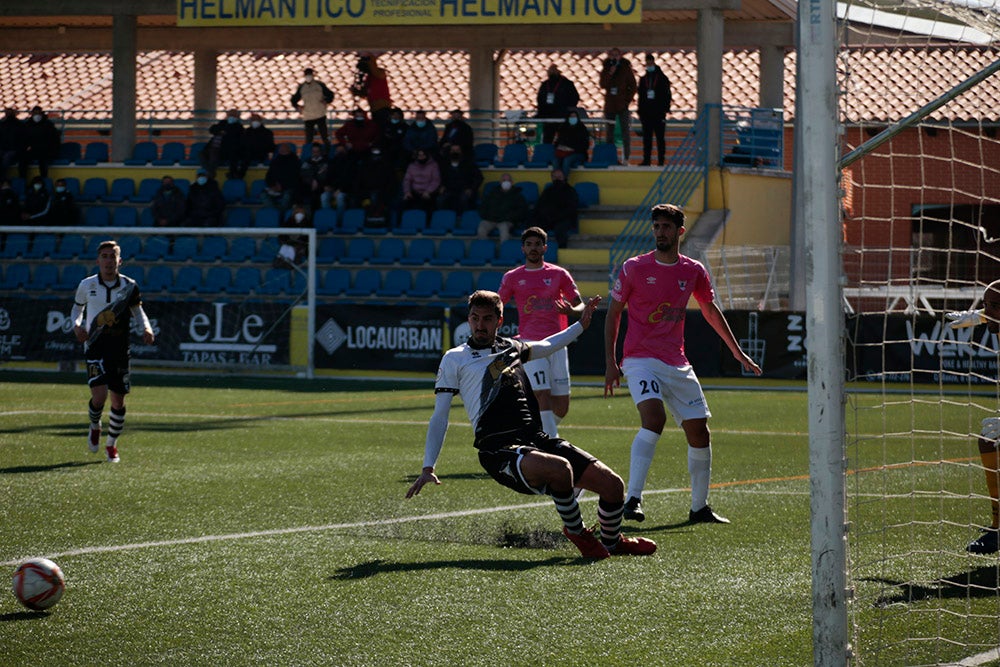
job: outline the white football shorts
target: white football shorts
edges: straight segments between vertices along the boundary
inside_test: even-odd
[[[570,394],[570,377],[568,355],[568,350],[564,347],[546,358],[532,359],[524,364],[524,370],[528,374],[533,391],[549,390],[553,396],[565,396]]]
[[[657,398],[663,401],[673,416],[678,426],[685,420],[712,417],[699,381],[691,365],[676,367],[668,365],[661,360],[650,358],[627,358],[621,363],[633,400],[637,404],[646,400]]]

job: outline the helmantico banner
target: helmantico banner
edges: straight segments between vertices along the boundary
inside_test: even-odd
[[[178,25],[186,27],[252,27],[326,25],[349,26],[382,25],[469,25],[504,24],[637,23],[641,21],[641,0],[178,0]]]

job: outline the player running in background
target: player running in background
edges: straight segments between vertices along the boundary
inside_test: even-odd
[[[692,495],[689,523],[730,523],[727,519],[716,514],[708,504],[712,450],[707,420],[711,415],[702,388],[684,352],[684,324],[689,298],[695,298],[705,319],[717,333],[743,368],[760,376],[761,369],[740,347],[715,299],[715,294],[708,273],[702,264],[679,253],[680,238],[684,231],[684,212],[670,203],[652,207],[652,228],[656,250],[625,261],[612,290],[605,330],[606,371],[604,396],[613,395],[623,373],[628,377],[629,389],[640,416],[641,426],[632,443],[628,492],[624,517],[641,522],[645,517],[641,504],[642,493],[657,444],[666,422],[665,403],[684,432],[688,443],[688,468],[691,480]],[[625,337],[622,362],[618,364],[617,347],[621,314],[628,304],[628,325]]]
[[[130,390],[129,366],[131,317],[137,318],[142,326],[144,343],[153,344],[154,334],[149,320],[141,306],[140,292],[135,281],[119,273],[121,262],[120,247],[114,240],[101,242],[98,248],[98,273],[82,280],[77,289],[71,316],[77,340],[83,342],[91,397],[89,403],[90,430],[87,449],[95,453],[99,450],[102,411],[110,392],[111,404],[105,450],[108,462],[119,462],[117,440],[123,430],[125,418],[125,396]]]
[[[538,408],[522,364],[533,358],[545,357],[566,346],[586,329],[601,298],[593,297],[581,312],[579,322],[541,341],[528,342],[496,336],[502,322],[503,302],[495,292],[476,291],[469,298],[468,323],[472,332],[467,342],[446,352],[440,363],[435,386],[436,401],[427,432],[422,473],[406,492],[406,499],[417,495],[427,483],[441,484],[434,471],[447,431],[452,398],[459,393],[474,430],[474,446],[478,451],[480,464],[497,482],[525,495],[551,495],[564,525],[563,532],[587,558],[605,558],[611,555],[646,555],[654,553],[657,544],[645,538],[629,538],[621,535],[624,489],[622,479],[601,461],[566,441],[548,436],[542,429]],[[597,492],[600,539],[585,527],[574,491],[574,486]]]
[[[547,244],[547,233],[539,227],[530,227],[521,234],[522,248],[525,258],[525,264],[509,271],[503,276],[498,292],[504,304],[514,299],[518,310],[518,336],[525,341],[539,341],[567,327],[569,313],[580,314],[584,308],[579,290],[569,272],[563,268],[544,261]],[[544,431],[552,437],[558,437],[558,424],[568,413],[570,398],[570,380],[568,351],[564,348],[549,356],[527,362],[524,368],[530,380],[539,408]]]
[[[990,500],[992,517],[990,526],[983,529],[982,534],[967,545],[966,550],[972,553],[983,554],[992,554],[1000,550],[998,543],[998,533],[1000,533],[1000,471],[1000,452],[998,452],[998,439],[1000,439],[1000,415],[982,419],[978,445]],[[950,328],[962,328],[985,323],[989,332],[993,334],[1000,332],[1000,279],[985,287],[983,299],[984,309],[960,312],[946,313]]]

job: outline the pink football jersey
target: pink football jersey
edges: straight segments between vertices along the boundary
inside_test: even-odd
[[[519,317],[518,334],[523,340],[537,341],[566,328],[568,323],[567,316],[556,310],[556,301],[561,299],[571,303],[580,296],[578,289],[569,272],[559,266],[543,262],[542,268],[529,269],[524,266],[517,267],[504,274],[498,292],[504,304],[513,298],[517,306]]]

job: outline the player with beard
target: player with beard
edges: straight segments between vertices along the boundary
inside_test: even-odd
[[[469,298],[468,323],[472,334],[467,342],[446,352],[439,366],[435,388],[435,408],[428,427],[422,473],[406,492],[406,498],[414,498],[427,483],[441,484],[434,469],[445,438],[453,396],[459,393],[474,430],[474,447],[478,450],[480,464],[497,482],[522,494],[551,496],[564,525],[563,532],[587,558],[605,558],[611,555],[646,555],[654,553],[657,544],[645,538],[629,538],[620,534],[624,504],[624,484],[619,476],[592,455],[559,438],[551,438],[542,430],[538,407],[522,364],[530,359],[548,356],[573,341],[586,329],[601,298],[593,297],[583,309],[577,323],[539,342],[525,342],[496,335],[503,321],[503,304],[498,294],[488,291],[476,291]],[[584,524],[573,487],[589,489],[599,495],[598,512],[600,540]]]

